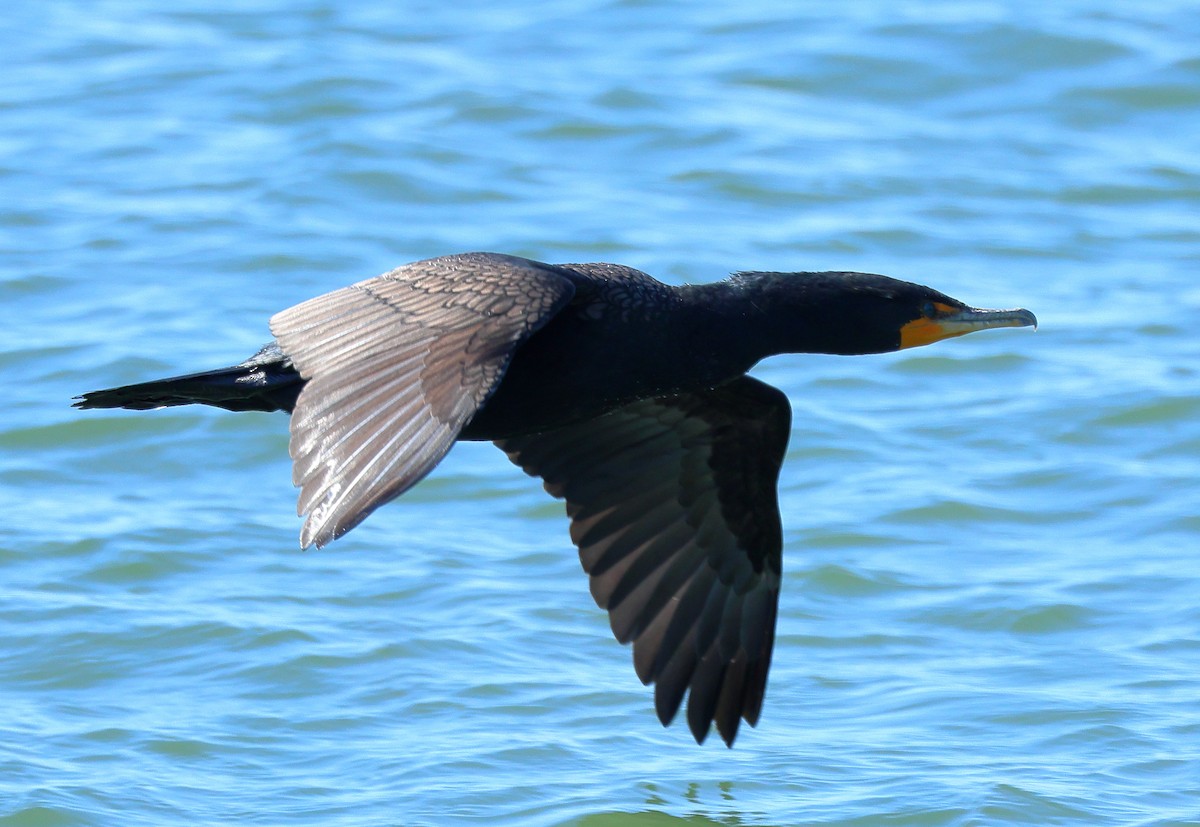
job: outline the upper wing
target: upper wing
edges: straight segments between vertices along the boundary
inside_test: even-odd
[[[688,723],[697,741],[703,741],[713,721],[725,742],[732,745],[741,717],[754,726],[761,709],[773,643],[780,576],[782,540],[776,486],[790,431],[790,407],[783,392],[747,376],[712,390],[639,401],[594,419],[544,433],[507,439],[497,443],[525,472],[542,477],[549,493],[566,499],[571,531],[597,603],[609,612],[614,635],[623,643],[633,640],[635,670],[644,683],[656,682],[656,710],[664,726],[674,717],[689,686]]]
[[[301,487],[297,513],[308,515],[301,533],[301,546],[325,544],[357,525],[376,507],[404,492],[432,469],[448,451],[462,427],[494,390],[516,347],[567,303],[575,291],[570,281],[549,268],[524,259],[485,253],[470,253],[417,262],[305,302],[273,316],[269,324],[282,349],[307,382],[299,396],[291,420],[290,452],[294,462],[293,483]]]

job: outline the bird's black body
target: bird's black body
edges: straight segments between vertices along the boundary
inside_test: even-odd
[[[636,400],[718,385],[744,373],[754,361],[738,348],[706,353],[721,316],[716,308],[694,301],[694,290],[670,288],[633,269],[609,265],[571,265],[554,268],[574,291],[564,306],[515,350],[502,381],[461,434],[464,439],[495,440],[522,434],[541,432],[603,413]],[[694,368],[682,376],[677,366],[686,360]],[[586,363],[590,370],[577,369]]]
[[[644,683],[656,682],[656,709],[667,724],[690,689],[687,721],[699,741],[713,723],[731,745],[740,720],[758,721],[773,642],[783,542],[775,489],[790,430],[790,409],[784,394],[744,374],[769,354],[797,352],[856,354],[897,350],[981,328],[1035,324],[1029,311],[979,311],[921,285],[860,273],[745,273],[711,285],[669,287],[634,269],[608,264],[551,265],[495,254],[473,253],[418,262],[280,312],[270,321],[276,340],[247,361],[230,368],[85,394],[77,407],[140,409],[199,402],[232,410],[283,410],[292,413],[293,481],[302,488],[298,512],[308,515],[300,541],[323,546],[426,475],[458,439],[495,441],[526,472],[543,478],[548,492],[566,500],[572,535],[598,603],[609,612],[615,636],[634,645],[635,666]]]

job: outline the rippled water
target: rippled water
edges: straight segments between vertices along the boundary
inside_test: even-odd
[[[258,3],[16,2],[0,28],[0,372],[7,404],[0,425],[0,825],[223,824],[988,824],[1200,824],[1200,284],[1200,17],[1188,2],[713,4],[595,0],[546,4]],[[589,596],[558,505],[488,445],[460,445],[436,475],[329,549],[298,553],[283,416],[180,409],[141,414],[71,411],[67,401],[80,391],[240,361],[265,339],[268,315],[302,299],[416,258],[474,248],[557,261],[619,260],[674,282],[715,280],[731,269],[862,269],[924,282],[974,304],[1033,308],[1042,330],[993,332],[881,358],[781,357],[757,371],[792,397],[797,422],[780,487],[787,543],[778,641],[763,720],[730,750],[657,725],[650,698]]]

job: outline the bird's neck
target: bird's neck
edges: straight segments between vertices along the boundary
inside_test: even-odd
[[[827,309],[823,307],[817,290],[811,296],[799,295],[794,284],[786,301],[782,301],[768,280],[734,279],[715,283],[689,287],[687,300],[698,308],[705,308],[696,315],[707,319],[712,328],[711,339],[727,348],[731,359],[748,367],[767,357],[787,353],[845,353]]]
[[[706,378],[716,384],[741,375],[767,355],[754,332],[756,311],[746,306],[741,296],[726,282],[678,287],[680,299],[679,327],[675,332],[679,357],[694,365],[707,364]]]

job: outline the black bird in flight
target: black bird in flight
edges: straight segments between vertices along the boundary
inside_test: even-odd
[[[144,409],[198,403],[234,410],[289,411],[294,484],[300,487],[301,546],[324,546],[425,477],[458,440],[491,440],[566,505],[571,532],[597,604],[608,611],[616,639],[633,645],[635,670],[644,684],[656,683],[656,713],[665,726],[674,718],[688,690],[687,720],[696,741],[703,742],[713,724],[731,746],[742,718],[754,726],[760,715],[774,640],[783,538],[775,488],[790,432],[791,409],[784,393],[745,374],[760,359],[782,353],[870,354],[917,346],[983,329],[1037,325],[1029,310],[980,310],[921,285],[872,274],[744,272],[718,283],[672,287],[630,267],[604,263],[552,265],[494,253],[465,253],[417,262],[299,304],[270,318],[274,342],[234,367],[83,394],[76,407]]]

